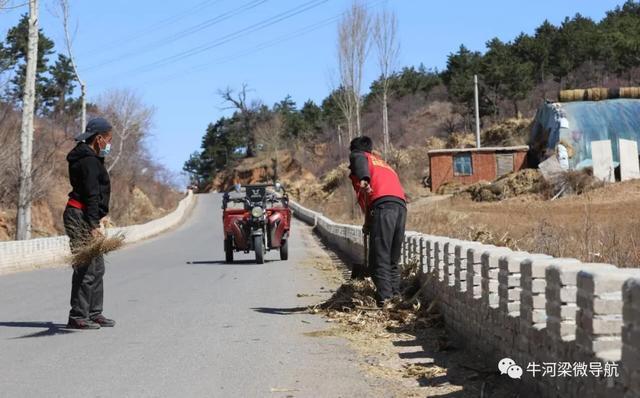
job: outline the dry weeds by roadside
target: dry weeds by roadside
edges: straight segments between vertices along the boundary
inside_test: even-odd
[[[415,261],[406,267],[403,273],[403,296],[381,309],[376,308],[374,296],[375,289],[370,279],[362,281],[345,281],[329,299],[308,308],[311,313],[324,315],[333,326],[329,329],[307,332],[307,336],[316,338],[331,337],[345,338],[359,354],[363,370],[370,375],[392,383],[394,391],[385,391],[388,396],[409,397],[439,396],[444,395],[461,398],[479,397],[482,392],[491,392],[491,397],[512,397],[514,389],[509,383],[497,376],[496,370],[485,366],[480,359],[463,350],[458,350],[447,337],[442,316],[439,312],[437,302],[428,302],[423,298],[417,265]],[[334,263],[315,260],[316,266],[333,276],[341,274]]]

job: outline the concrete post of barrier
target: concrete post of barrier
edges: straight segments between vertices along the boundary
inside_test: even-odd
[[[546,327],[546,278],[546,269],[553,264],[560,265],[564,264],[575,265],[581,264],[579,260],[571,258],[533,258],[525,259],[521,264],[521,293],[520,314],[523,324],[535,328],[539,330]]]
[[[434,240],[434,271],[438,278],[439,283],[445,281],[444,260],[444,243],[449,240],[446,238],[439,237]]]
[[[410,261],[418,261],[418,240],[417,235],[413,235],[410,237],[411,247],[411,256]]]
[[[622,372],[623,382],[627,392],[624,398],[640,397],[640,278],[634,278],[626,281],[623,287],[623,317],[622,340]]]
[[[580,264],[553,264],[546,269],[546,287],[545,291],[546,303],[547,331],[552,338],[559,341],[575,341],[577,303],[577,275],[580,271],[598,268],[601,270],[608,270],[615,271],[617,267],[607,264]]]
[[[623,300],[622,287],[630,277],[640,277],[640,270],[618,269],[614,273],[604,269],[593,268],[580,270],[577,275],[577,312],[576,345],[588,353],[593,353],[597,354],[608,350],[620,350],[622,343],[621,338],[623,319],[622,321]]]
[[[426,238],[425,246],[426,254],[426,265],[428,274],[434,274],[435,270],[434,264],[435,262],[435,254],[434,249],[435,243],[433,235]]]
[[[492,308],[498,308],[499,304],[498,287],[499,289],[498,275],[499,269],[499,259],[503,256],[514,252],[507,248],[491,248],[483,251],[481,258],[481,282],[482,294],[481,299],[484,304]]]
[[[466,254],[467,258],[467,293],[471,299],[481,299],[482,295],[482,256],[485,251],[491,248],[495,248],[495,246],[478,244],[478,245],[467,248]]]
[[[515,252],[504,256],[499,259],[499,271],[498,275],[499,287],[499,307],[503,313],[516,317],[520,316],[521,271],[521,263],[526,260],[535,258],[544,259],[549,259],[553,257],[542,254],[535,254]]]
[[[463,242],[458,242],[454,248],[454,278],[454,286],[456,291],[461,292],[466,292],[467,285],[466,283],[467,273],[466,248],[469,246]]]
[[[425,273],[426,273],[426,241],[424,236],[420,236],[419,241],[419,267],[420,273],[421,275]]]
[[[444,241],[443,248],[443,265],[444,281],[445,285],[451,287],[455,285],[455,245],[460,241],[453,239],[449,239]]]
[[[454,269],[455,282],[454,285],[456,290],[466,294],[468,290],[468,278],[473,276],[473,269],[470,269],[468,259],[468,253],[469,249],[482,247],[482,244],[476,242],[460,241],[455,244],[454,251],[455,252]]]

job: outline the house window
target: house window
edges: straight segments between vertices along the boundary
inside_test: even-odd
[[[471,153],[462,153],[454,156],[454,175],[459,176],[469,176],[473,174],[472,161]]]

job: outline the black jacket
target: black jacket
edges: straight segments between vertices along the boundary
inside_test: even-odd
[[[69,193],[69,197],[82,203],[86,206],[85,213],[87,219],[93,227],[98,227],[101,219],[109,213],[109,205],[111,188],[109,175],[104,165],[104,158],[98,156],[94,150],[87,143],[80,142],[71,150],[67,156],[67,160],[69,164],[69,177],[73,190]]]
[[[349,167],[352,175],[356,177],[359,181],[366,180],[367,182],[371,181],[368,161],[364,151],[355,150],[350,153],[350,163]]]

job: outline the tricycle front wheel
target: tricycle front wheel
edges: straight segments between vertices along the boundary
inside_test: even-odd
[[[264,255],[263,238],[261,235],[257,235],[253,237],[253,244],[255,253],[256,263],[259,264],[263,264],[264,262]]]
[[[281,244],[280,249],[280,259],[284,261],[288,260],[288,240],[286,240]]]
[[[224,242],[225,258],[226,263],[233,263],[234,258],[232,242],[230,238],[226,238]]]

